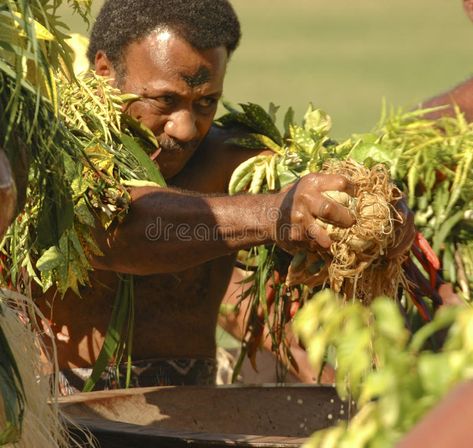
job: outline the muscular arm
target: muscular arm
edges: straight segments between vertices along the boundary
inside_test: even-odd
[[[352,226],[353,218],[346,208],[326,198],[321,192],[328,190],[348,191],[352,188],[343,177],[335,175],[314,174],[306,176],[286,191],[272,194],[229,196],[209,196],[159,188],[145,187],[132,190],[132,201],[130,211],[125,221],[107,234],[98,235],[98,241],[104,255],[91,260],[95,268],[141,275],[176,272],[257,244],[264,244],[272,242],[297,244],[309,247],[314,244],[328,248],[331,242],[325,231],[314,223],[317,217],[344,227]]]
[[[270,220],[271,214],[270,209],[276,206],[276,197],[271,195],[245,196],[210,196],[170,189],[154,188],[144,188],[132,189],[132,205],[126,220],[108,235],[102,235],[101,247],[106,256],[93,259],[94,267],[98,268],[142,275],[180,271],[215,258],[226,255],[255,244],[264,244],[272,240],[274,221]]]

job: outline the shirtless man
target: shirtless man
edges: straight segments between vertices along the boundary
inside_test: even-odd
[[[50,316],[57,341],[59,365],[68,381],[66,393],[80,389],[103,344],[117,286],[117,272],[135,274],[135,321],[133,347],[134,385],[144,386],[164,384],[212,384],[215,372],[215,331],[220,306],[232,276],[235,254],[238,250],[265,243],[276,243],[284,247],[330,247],[330,239],[323,229],[315,224],[316,217],[343,227],[353,225],[353,218],[345,207],[326,199],[322,194],[325,189],[352,192],[352,187],[341,175],[308,175],[283,192],[274,194],[226,196],[230,174],[244,160],[256,154],[224,144],[229,134],[212,126],[229,58],[237,46],[241,34],[238,20],[227,0],[107,0],[93,28],[88,55],[98,74],[109,77],[124,92],[132,92],[143,97],[129,107],[128,112],[149,127],[160,141],[161,153],[153,155],[170,187],[166,188],[143,187],[131,189],[132,203],[126,220],[103,238],[102,247],[105,255],[93,260],[92,288],[82,288],[80,299],[70,293],[62,301],[51,294],[41,300],[43,311]],[[226,328],[241,339],[241,325],[230,319]],[[198,229],[210,229],[212,238],[202,239]],[[315,381],[309,374],[300,374],[302,380]],[[107,377],[105,382],[116,382],[116,378]]]

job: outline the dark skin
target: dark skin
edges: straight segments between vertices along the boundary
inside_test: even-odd
[[[59,334],[58,353],[60,368],[91,366],[98,355],[109,320],[117,283],[116,272],[136,274],[136,319],[133,352],[135,359],[166,357],[215,357],[214,334],[221,300],[236,302],[238,285],[230,282],[236,251],[263,243],[277,243],[289,249],[322,247],[328,249],[330,240],[324,229],[315,224],[316,217],[346,228],[353,224],[353,218],[346,208],[322,196],[324,190],[337,190],[353,193],[353,188],[344,177],[333,175],[310,175],[278,194],[227,196],[226,192],[231,173],[240,163],[255,154],[224,144],[230,134],[211,126],[222,91],[228,56],[226,49],[222,47],[199,51],[180,38],[169,32],[154,32],[141,41],[130,44],[124,55],[125,78],[114,80],[122,91],[135,93],[145,97],[129,106],[128,112],[148,126],[158,138],[162,151],[153,155],[168,183],[168,188],[143,187],[131,190],[132,202],[129,214],[123,223],[98,238],[105,256],[93,259],[92,288],[83,288],[81,300],[69,293],[64,300],[56,299],[51,312],[52,293],[42,299],[41,306],[46,315],[50,315],[55,333]],[[104,53],[98,51],[95,62],[96,71],[101,75],[116,78],[117,73]],[[242,337],[242,326],[230,319],[221,323],[237,337]],[[195,236],[203,226],[214,231],[212,238],[203,240]],[[165,237],[156,237],[156,219],[169,229]],[[313,381],[312,373],[299,374],[302,380]],[[179,223],[188,226],[185,238],[179,231]],[[289,227],[289,232],[279,232],[282,226]]]
[[[423,108],[430,108],[444,106],[439,110],[430,112],[424,116],[430,119],[437,119],[443,116],[455,116],[455,106],[457,106],[464,115],[467,121],[469,122],[473,121],[473,78],[470,78],[456,86],[452,89],[446,92],[432,98],[422,103],[420,107]]]
[[[421,446],[427,446],[431,448],[448,448],[453,447],[460,448],[472,446],[471,423],[473,416],[473,383],[469,381],[458,385],[431,410],[421,420],[398,444],[397,448],[415,448]],[[466,121],[473,122],[473,78],[468,80],[446,93],[427,101],[423,105],[428,107],[447,104],[449,108],[428,115],[433,119],[444,115],[452,116],[454,112],[453,105],[457,104],[465,115]],[[457,296],[449,283],[441,286],[440,294],[445,306],[459,305],[463,303]],[[469,18],[473,21],[473,0],[463,0],[464,9]]]
[[[471,423],[473,416],[473,406],[471,405],[473,398],[473,383],[471,380],[458,385],[451,391],[447,395],[438,405],[427,413],[421,420],[396,446],[398,448],[416,448],[420,447],[439,448],[471,448],[473,439],[471,429]]]
[[[473,122],[473,77],[459,84],[450,90],[423,102],[420,106],[422,108],[431,108],[440,107],[439,110],[425,114],[425,118],[435,120],[444,116],[453,117],[456,113],[455,108],[458,107],[468,122]],[[462,304],[461,300],[455,293],[450,284],[445,284],[440,287],[439,292],[444,305]],[[473,21],[473,0],[463,0],[463,4],[464,10],[468,17]]]
[[[9,225],[13,219],[16,209],[17,196],[15,183],[9,161],[8,160],[3,150],[0,147],[0,202],[1,206],[0,213],[0,238],[2,238]]]
[[[422,103],[420,107],[425,108],[445,106],[443,109],[427,114],[426,117],[432,119],[436,119],[442,116],[455,116],[455,105],[459,107],[460,111],[464,113],[466,119],[469,123],[473,121],[473,78],[469,78],[448,91],[434,97]],[[470,19],[473,20],[473,0],[463,0],[463,5],[465,12]]]

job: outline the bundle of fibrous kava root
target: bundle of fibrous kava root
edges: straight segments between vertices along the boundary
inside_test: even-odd
[[[387,168],[380,163],[370,168],[351,160],[340,160],[332,159],[324,163],[321,173],[338,174],[347,178],[355,186],[355,192],[353,197],[345,193],[336,191],[323,192],[327,197],[347,207],[355,217],[355,224],[348,228],[340,228],[317,219],[317,224],[325,228],[333,242],[330,248],[330,252],[300,253],[295,256],[289,268],[287,282],[289,286],[302,283],[312,288],[328,283],[332,289],[348,300],[357,299],[368,305],[376,296],[396,297],[399,285],[405,283],[401,266],[406,256],[389,257],[389,252],[396,245],[395,230],[396,224],[401,223],[403,218],[395,208],[395,204],[402,196],[401,192],[391,180]]]
[[[26,317],[28,313],[40,313],[31,299],[9,290],[0,288],[0,380],[2,384],[0,388],[0,445],[9,448],[56,448],[75,447],[80,445],[68,439],[65,425],[56,400],[58,391],[52,384],[51,370],[56,371],[53,360],[47,360],[46,348],[36,332],[40,329]]]

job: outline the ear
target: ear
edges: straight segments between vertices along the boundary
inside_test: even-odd
[[[95,60],[95,70],[98,75],[106,77],[115,79],[116,72],[115,71],[112,64],[105,53],[101,50],[96,53]]]
[[[463,3],[464,9],[469,18],[473,21],[473,0],[463,0]]]

